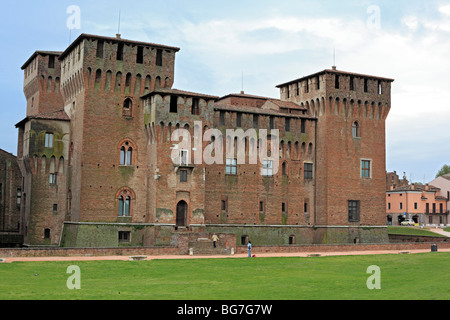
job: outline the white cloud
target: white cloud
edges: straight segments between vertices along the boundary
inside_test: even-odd
[[[419,22],[417,17],[415,16],[407,16],[402,20],[403,24],[405,24],[410,30],[415,31],[417,30],[419,26]]]
[[[444,5],[440,7],[439,6],[439,11],[444,14],[446,15],[450,15],[450,5]]]

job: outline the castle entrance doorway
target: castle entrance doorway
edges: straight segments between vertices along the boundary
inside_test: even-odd
[[[184,201],[180,201],[177,205],[176,225],[178,227],[186,227],[187,225],[187,214],[188,206],[186,202]]]

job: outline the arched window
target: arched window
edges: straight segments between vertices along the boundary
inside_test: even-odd
[[[127,140],[123,140],[119,146],[120,154],[120,166],[132,166],[134,162],[134,152],[136,149],[133,143]]]
[[[52,92],[52,77],[48,77],[47,86],[47,92]]]
[[[123,216],[124,208],[124,200],[123,196],[120,196],[119,199],[118,212],[118,216]]]
[[[133,101],[129,98],[128,98],[124,101],[123,108],[123,116],[126,117],[132,117],[132,111]]]
[[[282,174],[283,176],[287,176],[288,175],[287,172],[287,163],[285,162],[283,162],[282,167]]]
[[[131,202],[131,198],[132,197],[128,196],[125,198],[122,196],[119,197],[119,202],[118,215],[127,217],[131,216],[130,209]]]
[[[118,207],[117,211],[119,217],[130,217],[132,214],[132,202],[134,198],[135,198],[133,193],[130,189],[124,188],[117,193]]]
[[[353,138],[357,138],[360,137],[360,126],[358,122],[356,120],[353,124],[352,130]]]
[[[120,150],[120,165],[125,166],[131,166],[132,164],[132,158],[133,148],[131,147],[126,148],[124,145]]]

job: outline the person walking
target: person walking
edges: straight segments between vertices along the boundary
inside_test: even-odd
[[[247,248],[248,246],[248,257],[251,258],[251,254],[252,246],[251,242],[249,241]]]
[[[216,248],[216,243],[219,239],[217,235],[215,233],[212,237],[214,248]]]

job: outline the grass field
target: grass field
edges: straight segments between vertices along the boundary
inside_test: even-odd
[[[393,226],[389,226],[388,229],[388,234],[399,235],[423,236],[442,237],[446,237],[442,235],[425,229],[416,228],[412,227],[403,227],[399,226],[397,227]]]
[[[450,300],[450,278],[449,273],[450,253],[425,253],[427,254],[323,257],[311,258],[244,258],[181,260],[123,261],[67,262],[19,262],[8,264],[0,264],[0,300],[186,300],[382,300]],[[68,290],[66,282],[71,275],[66,273],[69,265],[78,265],[81,271],[81,290]],[[377,265],[381,271],[381,290],[369,290],[366,283],[371,274],[367,273],[368,266]]]

